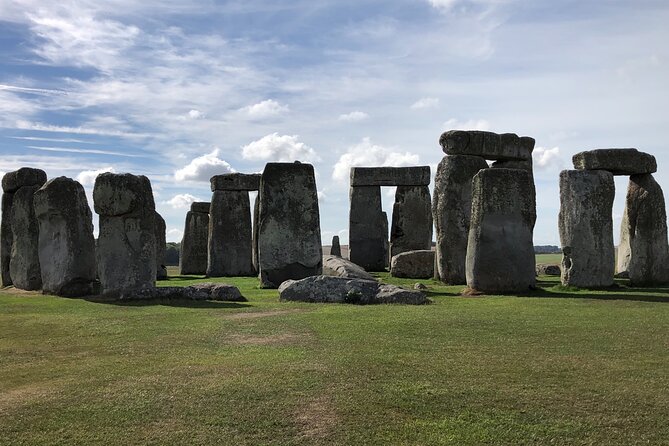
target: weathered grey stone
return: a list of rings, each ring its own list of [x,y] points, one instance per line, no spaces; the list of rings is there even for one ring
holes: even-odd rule
[[[605,170],[610,172],[615,175],[651,174],[657,171],[657,166],[655,157],[647,153],[641,152],[634,148],[620,149],[612,148],[614,149],[600,149],[581,152],[574,155],[572,159],[575,169],[580,170]]]
[[[293,163],[268,163],[263,172],[259,192],[260,198],[258,236],[258,254],[259,274],[262,287],[276,287],[286,280],[302,278],[322,273],[322,253],[319,206],[313,166],[309,164]]]
[[[179,263],[181,275],[205,275],[207,271],[208,257],[209,214],[204,212],[198,212],[190,210],[186,215],[184,232],[181,244],[181,249]]]
[[[664,196],[661,188],[651,174],[631,175],[629,182],[626,199],[626,205],[621,226],[621,237],[618,249],[617,272],[627,272],[631,283],[637,286],[642,286],[669,283],[669,246],[667,236],[667,220]]]
[[[341,248],[340,243],[339,236],[333,236],[331,245],[330,252],[331,255],[341,257]]]
[[[412,186],[429,185],[430,181],[430,170],[429,166],[417,166],[413,167],[352,167],[350,173],[350,186]]]
[[[536,275],[561,276],[561,268],[559,264],[536,264]]]
[[[412,290],[406,290],[397,286],[381,284],[377,282],[368,280],[326,276],[314,276],[299,280],[288,280],[281,284],[279,291],[281,301],[296,301],[318,303],[380,304],[387,303],[411,304],[416,305],[430,303],[423,292]]]
[[[350,261],[338,256],[326,255],[323,258],[323,275],[329,276],[351,278],[356,278],[368,280],[375,280],[373,276],[367,272],[360,266]]]
[[[20,187],[27,186],[36,186],[40,187],[47,181],[47,175],[43,170],[24,167],[15,171],[9,172],[2,177],[2,188],[5,193],[12,193],[17,191]]]
[[[383,211],[381,214],[381,219],[383,243],[383,252],[384,270],[390,266],[390,253],[389,230],[389,221],[388,217],[387,212]]]
[[[209,283],[203,283],[184,287],[155,287],[129,290],[125,290],[117,293],[109,293],[107,297],[112,297],[121,300],[191,300],[202,301],[206,300],[221,301],[244,302],[248,300],[241,295],[238,288],[230,285]]]
[[[533,163],[532,158],[528,160],[502,160],[496,161],[492,164],[491,168],[501,168],[520,169],[525,170],[529,172],[533,175]]]
[[[603,170],[565,170],[560,173],[560,199],[559,230],[563,253],[561,281],[563,285],[591,288],[611,286],[613,282],[615,256],[612,225],[612,209],[615,192],[613,174]]]
[[[41,186],[23,186],[14,192],[10,214],[10,224],[12,232],[12,244],[9,270],[13,285],[17,288],[27,290],[39,290],[42,285],[38,246],[39,240],[39,226],[34,212],[33,195]]]
[[[210,211],[208,243],[208,260],[207,275],[211,277],[234,276],[253,276],[255,273],[252,256],[253,247],[252,242],[252,226],[249,195],[247,191],[225,190],[217,190],[213,192]]]
[[[430,192],[428,186],[397,186],[394,202],[390,235],[390,256],[392,257],[403,252],[419,250],[429,250],[431,246],[433,222],[432,217]]]
[[[96,178],[93,194],[95,211],[100,215],[99,221],[100,227],[97,254],[98,276],[100,280],[103,293],[115,292],[132,289],[155,287],[156,272],[155,207],[151,185],[147,177],[128,174],[102,173]]]
[[[165,258],[166,256],[166,223],[162,216],[157,212],[155,212],[155,228],[156,250],[156,278],[159,280],[163,280],[167,278],[166,262]]]
[[[386,247],[388,236],[387,219],[382,212],[381,203],[381,192],[379,186],[359,186],[350,188],[349,240],[349,259],[368,271],[383,271],[387,263],[387,251]]]
[[[83,186],[75,180],[64,177],[59,177],[50,180],[35,192],[33,200],[35,213],[39,226],[38,251],[41,272],[42,288],[45,293],[69,297],[85,296],[94,294],[96,277],[95,244],[93,233],[92,213],[89,207]]]
[[[254,204],[252,228],[252,241],[253,249],[252,256],[253,254],[252,260],[254,271],[259,272],[258,263],[258,239],[259,207],[260,203],[259,194],[255,196]]]
[[[533,230],[536,219],[536,209],[533,183],[531,175],[524,169],[483,169],[474,176],[472,184],[472,210],[466,261],[466,274],[467,284],[470,289],[486,293],[501,293],[524,292],[535,286],[535,258],[533,244]]]
[[[427,286],[421,283],[415,283],[413,287],[414,290],[427,290],[428,288]]]
[[[3,193],[2,198],[2,212],[0,228],[0,258],[2,286],[10,286],[12,283],[9,266],[10,265],[12,241],[11,221],[10,216],[13,197],[13,193]]]
[[[437,168],[432,209],[436,235],[435,268],[435,278],[449,284],[466,285],[465,266],[470,223],[472,194],[472,177],[482,169],[488,168],[486,161],[482,157],[463,155],[445,156]]]
[[[415,250],[401,253],[392,257],[390,272],[392,277],[409,278],[431,278],[434,274],[435,252],[431,250]]]
[[[206,292],[208,295],[208,300],[221,301],[244,302],[248,300],[243,296],[238,288],[234,286],[220,283],[215,283],[205,282],[203,283],[195,284],[188,287],[196,290]]]
[[[208,214],[210,210],[210,206],[212,204],[209,202],[193,202],[191,205],[190,211],[195,212],[204,213]]]
[[[442,134],[439,142],[444,152],[448,155],[465,155],[478,156],[492,160],[531,160],[535,141],[533,138],[525,136],[521,137],[512,133],[497,134],[492,132],[473,130],[451,130]]]
[[[226,174],[213,176],[210,180],[211,186],[211,191],[213,192],[217,190],[240,191],[254,191],[259,190],[261,174],[228,173],[230,174]]]

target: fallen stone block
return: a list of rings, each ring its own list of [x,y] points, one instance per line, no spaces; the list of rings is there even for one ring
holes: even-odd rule
[[[360,266],[348,260],[341,257],[330,255],[325,255],[323,258],[323,275],[336,277],[355,278],[370,280],[376,280],[372,275],[367,272]]]
[[[401,253],[392,257],[390,272],[392,277],[407,278],[432,278],[434,275],[434,268],[435,252],[431,250],[415,250]]]

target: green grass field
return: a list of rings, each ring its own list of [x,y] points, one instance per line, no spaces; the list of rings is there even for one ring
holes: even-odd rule
[[[0,291],[0,444],[185,444],[276,445],[328,444],[373,445],[479,445],[484,444],[531,445],[656,445],[669,443],[669,287],[647,290],[625,288],[594,292],[561,290],[555,279],[542,278],[540,289],[526,296],[460,297],[461,287],[449,287],[424,279],[434,304],[423,306],[362,306],[279,303],[276,290],[259,290],[255,277],[218,280],[239,286],[249,303],[200,302],[109,303]],[[161,285],[188,284],[203,279],[175,277]],[[384,281],[409,286],[417,281],[394,279],[382,274]]]

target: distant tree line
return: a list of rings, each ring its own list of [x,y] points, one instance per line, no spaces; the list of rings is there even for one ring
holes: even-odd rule
[[[534,246],[534,252],[537,254],[558,254],[562,252],[560,247],[553,245],[540,245],[538,246]]]
[[[166,266],[179,266],[180,248],[180,243],[168,242],[166,245],[166,253],[165,258]]]

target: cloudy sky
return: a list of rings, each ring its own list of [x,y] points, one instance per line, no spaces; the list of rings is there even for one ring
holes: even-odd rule
[[[65,175],[80,180],[90,192],[96,174],[104,171],[140,173],[151,178],[158,210],[167,220],[169,241],[181,239],[186,210],[192,200],[210,200],[209,177],[223,172],[260,172],[266,162],[299,160],[315,164],[324,242],[337,233],[347,241],[348,211],[348,171],[352,165],[385,166],[437,165],[443,155],[437,140],[443,131],[456,128],[512,132],[537,138],[534,155],[538,208],[535,244],[557,244],[558,171],[571,166],[571,155],[582,150],[610,147],[635,147],[656,155],[660,167],[656,179],[669,191],[669,3],[665,0],[242,0],[193,2],[161,0],[0,0],[0,172],[27,166],[43,168],[50,177]],[[626,181],[617,179],[616,222],[621,218]],[[384,191],[384,209],[391,210],[393,190]]]

